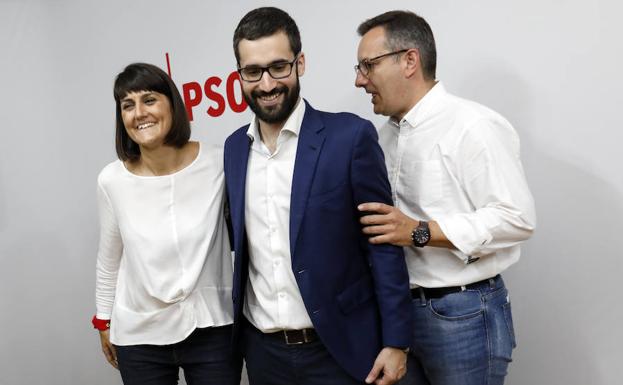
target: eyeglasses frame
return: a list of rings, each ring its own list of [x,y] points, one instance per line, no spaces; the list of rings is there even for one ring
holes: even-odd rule
[[[236,70],[239,73],[240,79],[246,82],[251,83],[255,83],[261,81],[262,78],[265,72],[267,72],[271,78],[277,80],[284,79],[290,76],[294,67],[298,67],[298,63],[296,63],[300,56],[298,53],[291,62],[279,62],[273,63],[267,66],[261,67],[260,66],[254,67],[262,72],[257,80],[248,80],[243,77],[242,71],[248,67],[240,67]],[[287,75],[282,76],[278,77],[273,76],[270,71],[270,68],[277,65],[282,65],[286,64],[290,65],[290,70]]]
[[[410,50],[410,48],[406,48],[408,49],[403,49],[383,54],[372,58],[366,59],[361,60],[359,63],[354,66],[355,73],[361,73],[361,75],[367,78],[370,73],[375,65],[378,64],[379,60],[388,57],[406,52]],[[361,69],[366,67],[369,68],[365,72]]]

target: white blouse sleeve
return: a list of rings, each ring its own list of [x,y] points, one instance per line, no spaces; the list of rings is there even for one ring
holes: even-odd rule
[[[110,198],[98,178],[97,197],[100,222],[100,235],[96,266],[96,317],[99,319],[110,319],[115,295],[117,279],[123,248],[123,245],[117,221]]]

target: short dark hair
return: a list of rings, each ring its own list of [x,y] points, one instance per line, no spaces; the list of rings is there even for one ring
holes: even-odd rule
[[[357,31],[361,37],[375,27],[383,27],[386,35],[386,40],[387,48],[393,51],[411,48],[417,48],[419,52],[425,79],[434,80],[436,76],[436,50],[434,37],[431,28],[425,19],[410,11],[404,11],[396,10],[384,13],[365,21],[358,27]]]
[[[132,63],[117,75],[114,84],[114,97],[116,104],[116,151],[119,159],[123,161],[127,160],[134,161],[140,159],[140,148],[127,134],[121,113],[121,101],[129,92],[152,91],[165,95],[170,101],[172,112],[172,125],[164,141],[165,144],[180,148],[188,142],[191,135],[190,124],[183,101],[176,86],[168,74],[156,66],[145,63]]]
[[[284,32],[287,36],[289,40],[291,50],[296,57],[301,51],[302,45],[299,30],[295,22],[288,13],[280,9],[273,7],[261,7],[248,12],[240,21],[234,32],[233,45],[235,55],[237,63],[240,64],[240,56],[238,48],[240,41],[244,39],[249,40],[255,40],[272,35],[278,32]]]

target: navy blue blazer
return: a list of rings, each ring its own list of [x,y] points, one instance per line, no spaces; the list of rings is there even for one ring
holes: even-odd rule
[[[408,276],[402,248],[389,245],[371,245],[361,230],[357,205],[364,202],[383,202],[392,205],[391,190],[382,151],[379,145],[376,130],[370,122],[350,113],[328,113],[315,110],[308,103],[300,131],[292,182],[289,235],[292,269],[308,313],[317,333],[329,352],[348,373],[363,381],[371,369],[378,352],[385,346],[404,348],[409,347],[412,331]],[[225,142],[224,157],[225,173],[232,225],[235,256],[233,288],[234,314],[234,343],[237,343],[242,316],[249,257],[245,229],[245,186],[250,143],[247,124],[233,133]]]

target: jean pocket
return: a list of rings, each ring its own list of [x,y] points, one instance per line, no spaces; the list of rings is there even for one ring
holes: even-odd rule
[[[483,307],[480,292],[469,290],[459,292],[450,294],[449,294],[437,299],[431,299],[429,302],[430,310],[435,317],[447,320],[463,320],[477,317],[483,313]]]
[[[507,327],[512,346],[512,348],[516,348],[517,344],[516,345],[516,340],[512,316],[511,305],[510,301],[507,301],[503,306],[503,310],[505,322]]]

